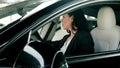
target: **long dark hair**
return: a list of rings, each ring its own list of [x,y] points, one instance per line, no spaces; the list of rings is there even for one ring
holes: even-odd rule
[[[88,32],[88,28],[87,21],[82,10],[80,9],[69,13],[68,14],[68,15],[73,16],[73,20],[72,27],[73,30],[78,30],[78,31],[83,30],[87,30]],[[76,28],[77,26],[77,29]]]

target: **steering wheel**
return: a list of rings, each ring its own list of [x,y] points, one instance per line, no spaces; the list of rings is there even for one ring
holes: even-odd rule
[[[54,56],[52,61],[51,68],[68,68],[68,65],[66,60],[65,57],[61,51],[57,51]]]

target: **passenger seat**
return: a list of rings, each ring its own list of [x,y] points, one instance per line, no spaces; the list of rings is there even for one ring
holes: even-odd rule
[[[115,14],[112,8],[108,6],[107,6],[100,8],[100,9],[98,13],[97,20],[97,27],[92,30],[91,33],[92,36],[94,41],[95,46],[94,49],[95,47],[95,52],[100,52],[105,51],[116,50],[118,47],[120,39],[120,27],[116,25],[116,21]]]

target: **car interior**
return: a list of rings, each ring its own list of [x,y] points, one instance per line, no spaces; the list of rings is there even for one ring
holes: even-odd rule
[[[97,20],[97,24],[98,26],[94,29],[91,31],[91,34],[94,40],[95,48],[95,52],[99,52],[106,51],[114,50],[118,49],[118,47],[120,39],[119,36],[120,38],[120,27],[116,25],[115,15],[113,9],[111,7],[105,6],[101,8],[100,9],[98,13]]]
[[[54,37],[58,37],[54,35],[58,35],[56,34],[59,33],[60,30],[63,30],[61,26],[61,24],[59,18],[60,17],[57,18],[53,21],[50,22],[38,30],[33,33],[32,32],[31,40],[37,40],[42,41],[38,38],[43,38],[41,39],[45,41],[54,39],[55,41]],[[97,14],[100,8],[104,6],[108,6],[106,5],[98,5],[94,6],[90,6],[86,8],[82,8],[82,10],[83,10],[88,23],[89,30],[90,32],[95,28],[97,27]],[[118,27],[119,25],[119,18],[118,20],[119,16],[118,13],[120,12],[118,8],[115,7],[118,5],[107,5],[111,7],[112,7],[115,13],[116,19],[116,23]],[[65,30],[64,34],[66,32]],[[57,38],[56,40],[58,40]],[[87,11],[88,10],[90,11]]]

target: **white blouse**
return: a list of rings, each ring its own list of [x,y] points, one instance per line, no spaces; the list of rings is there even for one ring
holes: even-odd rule
[[[67,41],[69,42],[65,42],[61,49],[59,50],[63,52],[64,55],[66,51],[68,47],[68,46],[70,43],[72,39],[72,38]]]

